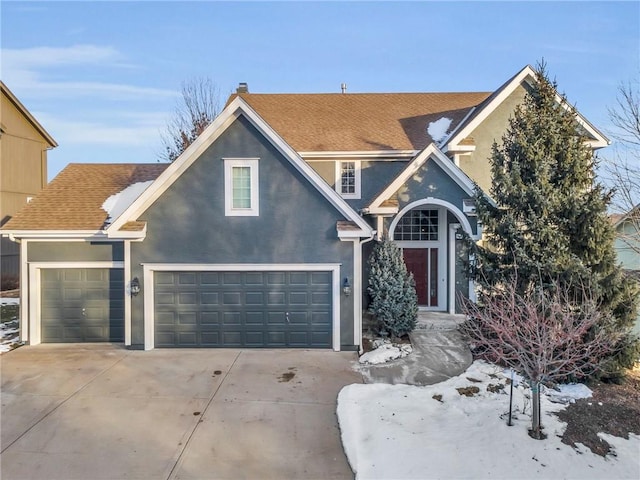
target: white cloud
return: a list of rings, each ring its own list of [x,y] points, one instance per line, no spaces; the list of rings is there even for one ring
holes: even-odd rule
[[[2,49],[2,62],[3,78],[10,88],[17,86],[30,97],[47,98],[90,96],[100,96],[106,99],[119,99],[123,97],[133,97],[138,99],[164,97],[170,98],[176,95],[176,91],[118,83],[87,81],[81,80],[79,70],[72,67],[99,69],[110,68],[130,68],[134,66],[127,63],[125,57],[112,46],[88,45],[75,45],[67,47],[35,47],[19,49]],[[61,71],[65,77],[76,76],[73,80],[52,81],[47,79],[53,74],[50,72],[57,72],[58,77]]]
[[[99,121],[94,120],[86,121],[77,119],[71,120],[43,113],[36,112],[35,115],[61,145],[83,145],[131,147],[148,146],[160,143],[160,132],[166,127],[166,113],[155,114],[150,112],[134,113],[124,113],[117,118],[110,116],[101,115]]]
[[[95,64],[102,65],[109,63],[114,64],[123,58],[117,50],[109,46],[83,45],[75,45],[68,47],[37,47],[18,49],[2,49],[3,64],[3,68],[22,70],[28,70],[59,66]]]

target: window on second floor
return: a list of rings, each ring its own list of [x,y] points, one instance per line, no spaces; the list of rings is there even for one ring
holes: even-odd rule
[[[361,196],[361,186],[360,163],[359,161],[340,161],[336,163],[336,190],[343,198],[352,199],[359,199]]]
[[[234,158],[232,159],[224,159],[225,191],[225,216],[259,216],[259,203],[258,158]]]

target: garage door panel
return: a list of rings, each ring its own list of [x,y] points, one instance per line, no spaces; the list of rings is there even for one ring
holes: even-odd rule
[[[312,292],[311,295],[311,303],[314,305],[320,305],[324,306],[330,304],[331,300],[330,294],[326,292]]]
[[[240,331],[223,331],[223,344],[226,346],[243,346],[243,333]]]
[[[184,286],[195,286],[197,277],[195,273],[180,273],[178,276],[178,283],[181,287]]]
[[[185,346],[194,346],[194,347],[198,345],[198,338],[196,332],[178,332],[178,344]]]
[[[307,292],[291,292],[289,298],[289,304],[292,305],[307,305],[309,302],[309,297]]]
[[[281,291],[271,291],[267,293],[267,306],[281,306],[286,305],[286,296],[285,292]]]
[[[242,281],[242,273],[240,272],[224,272],[223,275],[223,285],[226,286],[236,286],[241,285]]]
[[[223,292],[223,304],[226,306],[239,306],[243,303],[241,302],[242,296],[241,292],[236,291],[234,292]]]
[[[180,313],[178,316],[178,323],[181,325],[197,325],[197,316],[196,312],[191,312],[187,313]]]
[[[200,321],[201,325],[206,326],[216,326],[220,325],[220,312],[202,312],[200,316]]]
[[[267,284],[270,285],[285,285],[286,283],[286,274],[283,272],[271,272],[267,273]]]
[[[67,269],[63,271],[62,272],[61,279],[66,282],[73,281],[82,281],[82,269]]]
[[[220,276],[218,272],[203,272],[201,275],[201,285],[204,286],[215,286],[219,285],[220,280]]]
[[[240,325],[241,323],[241,316],[240,312],[223,312],[223,321],[224,325]]]
[[[259,306],[263,306],[265,302],[265,296],[263,292],[257,292],[252,291],[246,292],[245,299],[245,305],[250,306],[258,305]]]
[[[178,304],[181,306],[196,306],[198,302],[197,301],[197,296],[195,292],[182,292],[178,294]]]
[[[332,272],[308,272],[304,271],[284,272],[156,272],[154,276],[155,323],[156,327],[155,346],[264,347],[313,347],[330,348],[332,339],[331,301],[332,283]],[[189,314],[189,326],[194,329],[187,336],[184,330],[187,326],[180,318],[180,314]],[[179,279],[188,277],[195,284],[183,285]]]
[[[201,294],[200,301],[201,305],[210,305],[215,306],[219,305],[219,294],[216,292],[202,292]]]
[[[216,331],[212,332],[205,331],[201,333],[201,346],[219,346],[221,341],[220,333]]]
[[[160,305],[169,305],[171,306],[175,304],[175,296],[173,293],[159,292],[160,293],[156,293],[156,303]]]
[[[173,273],[169,272],[155,272],[154,276],[155,284],[158,285],[173,285],[174,283],[174,277]]]
[[[262,272],[247,272],[245,275],[245,285],[263,285],[264,283],[264,273]]]
[[[254,327],[257,325],[265,325],[265,313],[260,311],[256,312],[252,311],[247,311],[245,314],[245,320],[246,324]]]
[[[155,320],[156,324],[163,325],[174,325],[175,321],[174,317],[176,313],[172,312],[162,311],[158,312],[158,310],[155,315]]]

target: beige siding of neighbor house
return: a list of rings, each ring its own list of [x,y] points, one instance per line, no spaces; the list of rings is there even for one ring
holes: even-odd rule
[[[525,94],[525,89],[520,85],[514,92],[491,113],[477,128],[473,130],[464,143],[475,145],[475,151],[465,155],[460,155],[460,168],[486,192],[490,192],[491,182],[490,158],[493,141],[500,143],[503,134],[507,129],[509,119],[512,115],[517,105],[522,104]]]
[[[43,132],[40,126],[13,95],[2,84],[0,110],[0,124],[1,128],[0,141],[0,225],[5,223],[25,205],[30,197],[34,197],[47,183],[47,150],[56,146],[55,142]],[[2,238],[0,271],[4,275],[17,275],[19,262],[19,246],[6,238]]]
[[[319,160],[317,161],[307,161],[312,168],[330,185],[332,186],[335,184],[335,180],[336,162],[331,160]]]

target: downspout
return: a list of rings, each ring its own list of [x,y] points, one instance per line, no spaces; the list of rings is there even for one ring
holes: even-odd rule
[[[360,339],[359,346],[359,355],[362,355],[364,352],[362,343],[362,315],[363,317],[362,301],[364,289],[363,282],[363,272],[362,257],[363,245],[371,241],[376,237],[377,231],[374,230],[369,237],[363,240],[359,241],[359,253],[360,261],[359,270],[358,274],[360,278],[360,291],[357,300],[357,313]]]

